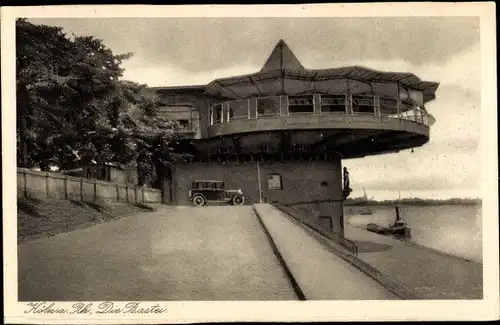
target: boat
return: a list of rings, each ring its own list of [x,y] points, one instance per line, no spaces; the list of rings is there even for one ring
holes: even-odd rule
[[[398,235],[407,237],[411,236],[411,229],[403,218],[400,212],[402,207],[398,204],[395,209],[396,211],[396,217],[393,223],[387,227],[378,225],[374,223],[370,223],[366,225],[366,230],[377,233],[382,234]]]
[[[411,235],[411,228],[409,228],[404,220],[402,221],[397,221],[388,227],[378,225],[373,223],[367,224],[366,229],[367,230],[375,233],[382,234],[396,235],[409,236]]]
[[[372,215],[373,213],[373,211],[371,209],[367,208],[364,209],[359,212],[362,215]]]
[[[409,236],[411,235],[411,228],[407,225],[406,221],[400,218],[399,221],[397,218],[389,227],[383,226],[381,226],[374,223],[370,223],[366,225],[366,230],[377,233],[382,234],[398,235]]]

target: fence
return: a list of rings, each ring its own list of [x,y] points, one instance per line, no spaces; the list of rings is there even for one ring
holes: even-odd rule
[[[162,203],[162,192],[157,189],[131,186],[113,183],[92,179],[82,178],[64,175],[59,173],[34,171],[29,169],[17,168],[17,194],[18,198],[52,199],[63,199],[77,201],[94,202],[99,199],[109,201],[120,202],[143,203]]]

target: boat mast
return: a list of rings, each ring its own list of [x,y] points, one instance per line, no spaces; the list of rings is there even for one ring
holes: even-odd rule
[[[396,206],[396,221],[401,220],[401,199],[400,190],[398,190],[398,199],[397,203],[398,202]]]

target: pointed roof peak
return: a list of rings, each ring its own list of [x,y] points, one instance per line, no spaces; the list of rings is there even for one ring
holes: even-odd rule
[[[290,48],[283,39],[280,39],[274,48],[260,72],[273,71],[283,69],[297,69],[302,70],[304,68],[300,62],[294,54]]]

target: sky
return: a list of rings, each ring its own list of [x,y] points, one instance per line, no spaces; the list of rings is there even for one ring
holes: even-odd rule
[[[479,17],[443,17],[331,18],[239,18],[102,18],[30,19],[32,23],[60,26],[69,34],[84,36],[90,35],[100,39],[116,54],[133,52],[133,57],[123,63],[124,78],[154,86],[203,85],[214,79],[256,72],[260,70],[277,42],[283,38],[306,69],[319,69],[358,65],[383,71],[412,72],[424,80],[440,82],[435,100],[426,104],[426,108],[437,120],[431,128],[430,142],[412,151],[346,160],[342,163],[349,168],[353,197],[362,196],[365,188],[368,196],[380,200],[401,197],[439,198],[462,197],[481,197],[480,174],[481,64],[480,60]]]

